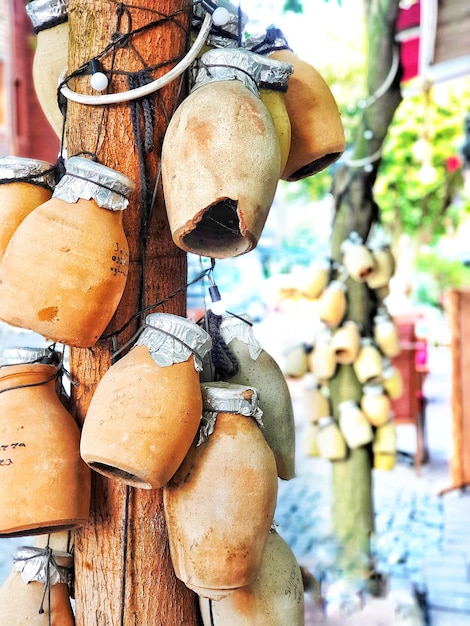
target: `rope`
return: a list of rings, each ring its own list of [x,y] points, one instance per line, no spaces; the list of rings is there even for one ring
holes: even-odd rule
[[[209,355],[213,368],[214,373],[212,377],[215,381],[224,381],[236,375],[239,369],[239,365],[237,360],[225,342],[220,332],[220,326],[222,322],[222,316],[215,315],[211,310],[208,310],[206,316],[201,323],[201,327],[206,327],[205,329],[211,337],[212,341],[212,347]]]

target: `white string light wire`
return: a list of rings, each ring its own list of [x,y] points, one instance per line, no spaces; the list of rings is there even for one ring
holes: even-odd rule
[[[68,99],[80,104],[89,105],[106,105],[126,102],[149,95],[162,88],[184,72],[196,58],[205,43],[206,40],[212,26],[212,15],[207,12],[198,35],[189,51],[180,62],[163,76],[145,85],[123,92],[95,95],[79,94],[70,89],[67,85],[63,85],[60,89],[61,93]],[[64,81],[67,70],[64,70],[59,80],[59,84]]]

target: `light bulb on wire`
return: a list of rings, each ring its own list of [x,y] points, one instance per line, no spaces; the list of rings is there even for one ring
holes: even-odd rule
[[[104,91],[107,87],[109,82],[107,76],[102,70],[102,66],[100,62],[97,58],[93,58],[90,63],[90,70],[91,74],[90,83],[91,87],[97,91]]]

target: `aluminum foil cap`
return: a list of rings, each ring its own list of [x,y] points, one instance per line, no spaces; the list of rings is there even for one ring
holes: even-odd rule
[[[192,354],[196,371],[202,371],[202,360],[212,346],[211,336],[202,328],[190,320],[176,315],[163,313],[155,313],[147,316],[146,321],[147,326],[142,332],[135,345],[142,345],[147,347],[153,360],[160,366],[164,367],[187,361]]]
[[[52,191],[55,186],[55,178],[52,164],[45,161],[13,156],[0,157],[0,181],[4,184],[19,182],[29,182],[28,179],[33,178],[35,183],[45,187]]]
[[[214,4],[227,10],[229,14],[229,19],[227,23],[222,26],[217,26],[213,24],[206,41],[208,45],[216,47],[238,47],[239,37],[239,32],[243,31],[248,21],[248,16],[243,12],[241,12],[241,23],[239,20],[239,13],[238,6],[236,6],[228,0],[215,0]],[[198,4],[194,4],[193,11],[194,18],[192,24],[194,29],[199,29],[206,13],[202,6],[199,2]]]
[[[55,551],[48,548],[28,547],[19,547],[16,552],[13,559],[15,571],[21,573],[22,578],[25,583],[38,582],[45,584],[49,581],[52,586],[59,583],[65,583],[69,584],[71,577],[70,570],[73,564],[73,558],[71,554],[65,552]]]
[[[52,197],[59,198],[69,203],[76,203],[80,198],[87,200],[93,199],[101,208],[117,211],[125,209],[128,205],[128,197],[135,187],[134,182],[116,170],[82,157],[75,156],[68,159],[66,166],[66,172],[57,185]]]
[[[38,362],[44,362],[50,359],[51,354],[51,350],[47,348],[23,347],[12,347],[3,349],[0,354],[0,367],[6,365],[13,365],[26,364]]]
[[[35,33],[36,33],[64,22],[68,20],[68,0],[34,0],[25,4],[26,12],[31,20]]]
[[[247,39],[245,41],[243,45],[249,50],[258,54],[268,55],[276,50],[284,50],[282,49],[292,50],[289,46],[286,38],[282,31],[274,26],[270,26],[266,31],[253,35]]]
[[[248,348],[250,356],[253,360],[257,360],[263,349],[253,332],[251,321],[248,315],[240,316],[228,315],[224,315],[219,330],[221,335],[227,346],[232,340],[236,339],[245,344]]]

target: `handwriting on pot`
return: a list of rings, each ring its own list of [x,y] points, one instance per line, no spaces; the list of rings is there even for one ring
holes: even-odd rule
[[[0,453],[9,451],[17,449],[17,448],[26,447],[26,444],[23,442],[15,442],[8,444],[0,444]],[[10,456],[5,458],[0,458],[0,467],[5,467],[13,464],[13,460]]]

